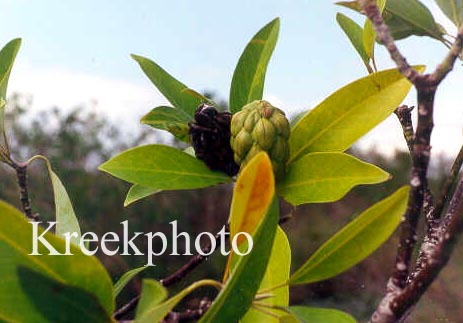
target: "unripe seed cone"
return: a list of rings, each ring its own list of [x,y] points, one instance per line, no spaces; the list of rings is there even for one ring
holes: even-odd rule
[[[233,115],[231,123],[231,146],[234,152],[234,159],[236,163],[242,167],[258,153],[262,151],[266,151],[271,159],[276,178],[279,179],[283,177],[285,172],[285,164],[289,155],[288,139],[290,134],[290,125],[283,111],[273,106],[269,102],[262,100],[257,100],[248,104],[239,112]]]

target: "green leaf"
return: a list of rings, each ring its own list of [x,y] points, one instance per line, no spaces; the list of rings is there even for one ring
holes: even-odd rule
[[[81,234],[81,229],[68,194],[61,180],[53,170],[51,164],[47,158],[42,156],[35,156],[30,160],[42,159],[46,163],[53,189],[55,206],[56,230],[56,235],[61,236],[66,233],[77,233],[77,236],[72,236],[70,241],[76,245],[79,245]]]
[[[315,308],[300,306],[293,306],[288,309],[303,323],[355,323],[357,322],[351,315],[341,311],[333,309],[319,308]]]
[[[135,317],[135,323],[146,323],[161,322],[164,317],[180,302],[183,298],[194,290],[200,287],[210,285],[217,287],[221,284],[215,281],[207,280],[202,280],[194,283],[173,297],[162,303],[158,305],[153,303],[160,302],[158,300],[162,297],[156,296],[152,305],[156,305],[148,308],[148,303],[142,303],[143,309],[138,313],[141,313]],[[157,287],[152,287],[149,292],[150,295],[160,290],[154,290],[152,289]],[[145,299],[149,302],[146,295]]]
[[[151,308],[159,304],[164,301],[168,297],[168,293],[165,287],[159,282],[152,279],[144,279],[142,285],[142,290],[141,297],[138,303],[135,317],[139,318],[146,314]]]
[[[141,267],[130,270],[123,274],[123,275],[114,285],[114,289],[115,297],[117,297],[123,289],[134,277],[147,268],[148,267],[144,266],[142,267]]]
[[[132,185],[127,194],[126,198],[124,202],[124,207],[126,207],[132,204],[133,203],[152,195],[156,194],[162,191],[162,190],[154,188],[144,186],[136,184]]]
[[[461,27],[463,24],[463,0],[435,0],[435,1],[438,5],[442,11],[450,20],[454,22],[457,27]]]
[[[445,42],[443,36],[445,32],[444,28],[436,22],[428,9],[420,2],[416,0],[387,0],[383,14],[383,18],[389,28],[391,34],[395,40],[403,39],[413,35],[420,36],[427,36]],[[343,1],[335,3],[348,8],[360,13],[361,9],[357,2],[358,1]]]
[[[337,233],[326,242],[309,258],[307,262],[292,275],[290,279],[290,284],[294,285],[311,283],[327,279],[335,276],[350,268],[365,258],[369,255],[387,240],[399,224],[405,211],[408,198],[409,187],[403,187],[390,196],[371,207],[365,211]]]
[[[294,205],[298,205],[306,203],[322,203],[335,201],[341,198],[355,186],[363,184],[373,184],[385,181],[389,178],[389,174],[376,166],[362,161],[350,155],[342,153],[309,153],[288,166],[284,179],[279,183],[278,190],[279,195],[281,195],[289,202]]]
[[[190,121],[191,117],[187,114],[181,110],[169,107],[164,106],[160,106],[153,109],[146,115],[141,119],[141,123],[145,124],[157,129],[169,131],[173,135],[180,140],[188,143],[190,140],[189,135],[189,131],[188,122]]]
[[[247,45],[239,60],[234,72],[230,92],[230,111],[233,113],[240,111],[243,106],[253,101],[262,99],[266,70],[277,41],[279,32],[280,21],[277,17],[261,29],[251,40]]]
[[[57,226],[56,224],[56,234],[61,235],[68,232],[77,233],[77,236],[72,236],[71,241],[72,242],[77,245],[79,244],[81,236],[81,232],[80,227],[71,202],[66,190],[64,186],[58,176],[49,167],[49,172],[51,179],[53,188],[55,204]]]
[[[180,150],[164,145],[147,145],[128,150],[116,156],[100,166],[99,169],[123,180],[136,184],[161,190],[192,189],[197,188],[201,188],[218,184],[231,182],[231,178],[221,173],[209,170],[203,162]]]
[[[22,213],[5,203],[0,201],[0,252],[1,258],[0,275],[2,283],[0,285],[0,321],[15,322],[47,322],[33,304],[28,300],[28,296],[24,293],[17,275],[17,267],[21,265],[45,275],[63,284],[79,288],[92,295],[98,301],[109,317],[114,312],[114,297],[112,283],[108,274],[96,257],[84,255],[78,247],[71,243],[70,251],[74,256],[61,256],[49,255],[49,249],[38,241],[38,251],[40,256],[31,255],[33,243],[33,225],[27,221]],[[48,232],[42,237],[62,255],[65,251],[65,240]],[[39,227],[38,233],[39,237],[44,230]]]
[[[250,253],[240,258],[225,285],[220,292],[209,309],[200,320],[201,323],[226,322],[238,322],[241,317],[246,313],[251,304],[265,273],[270,256],[279,217],[278,201],[275,197],[266,215],[259,224],[253,235],[253,247]]]
[[[19,265],[17,272],[18,278],[21,286],[28,298],[28,300],[43,317],[40,322],[66,323],[79,323],[83,322],[90,323],[101,323],[114,322],[102,306],[97,298],[91,293],[81,288],[68,285],[41,273]],[[39,322],[34,320],[23,321],[26,322]]]
[[[349,39],[355,49],[360,56],[366,67],[369,72],[373,72],[369,64],[369,56],[365,50],[363,44],[363,29],[354,21],[348,17],[341,13],[337,13],[336,18],[337,21],[340,26]]]
[[[157,88],[174,107],[186,113],[191,119],[193,116],[195,111],[201,102],[201,100],[184,91],[184,90],[189,88],[181,83],[150,59],[140,56],[132,54],[131,57],[138,63],[145,74]]]
[[[7,90],[9,77],[13,66],[14,61],[20,48],[21,44],[21,39],[17,38],[12,40],[3,47],[0,51],[0,99],[6,100]],[[4,130],[4,119],[5,111],[3,105],[0,109],[0,134],[2,134]]]
[[[264,277],[263,278],[260,285],[259,290],[267,290],[273,287],[282,285],[288,281],[290,272],[291,258],[291,249],[285,232],[278,226],[273,245],[271,254]],[[273,296],[260,301],[260,302],[270,306],[288,307],[289,303],[289,286],[285,285],[270,292]],[[251,307],[244,317],[239,321],[242,323],[265,323],[280,322],[279,318],[273,317],[259,311]],[[287,313],[277,310],[266,309],[278,317],[287,315]]]
[[[424,36],[428,36],[441,41],[443,40],[443,34],[442,27],[437,24],[429,10],[420,2],[416,0],[388,0],[386,4],[386,9],[383,15],[384,15],[385,21],[391,29],[392,34],[395,39],[401,39],[411,35]]]
[[[293,128],[289,139],[290,153],[288,164],[310,152],[319,152],[324,151],[341,152],[347,149],[356,141],[389,116],[405,98],[411,87],[411,83],[401,75],[397,68],[372,74],[355,81],[338,90],[327,98],[315,108],[307,113]],[[424,71],[424,66],[416,66],[417,71]]]

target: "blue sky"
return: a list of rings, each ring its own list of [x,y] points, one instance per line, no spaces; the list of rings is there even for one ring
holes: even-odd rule
[[[187,85],[200,91],[215,90],[221,98],[227,98],[233,70],[240,54],[247,42],[257,30],[275,17],[281,17],[280,37],[267,73],[265,97],[291,114],[295,112],[312,108],[325,97],[348,82],[365,75],[364,67],[335,21],[336,12],[341,11],[361,20],[359,16],[334,5],[334,1],[314,0],[197,1],[99,0],[62,1],[0,0],[2,4],[0,42],[4,44],[12,38],[20,37],[24,40],[11,79],[11,90],[28,93],[34,96],[34,109],[43,109],[55,105],[66,109],[77,104],[95,102],[93,108],[124,124],[128,128],[137,127],[137,120],[153,107],[166,102],[152,86],[129,55],[135,53],[151,58]],[[436,134],[443,138],[459,136],[451,143],[445,142],[439,149],[454,154],[461,142],[461,111],[458,86],[463,80],[460,66],[445,84],[438,102],[445,107],[436,117]],[[411,63],[423,63],[432,68],[447,51],[442,45],[430,39],[417,37],[398,44]],[[385,150],[395,147],[404,148],[395,120],[390,120],[361,143],[365,145],[383,145]],[[393,67],[384,50],[378,49],[379,68]],[[449,26],[431,0],[426,1],[444,26]],[[411,95],[406,103],[415,104]]]

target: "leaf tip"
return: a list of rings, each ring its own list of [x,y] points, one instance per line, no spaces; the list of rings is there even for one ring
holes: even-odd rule
[[[12,39],[10,43],[16,43],[19,47],[22,43],[22,38],[18,37],[19,38],[14,38],[13,41]]]
[[[100,165],[99,165],[97,169],[100,171],[104,172],[108,172],[107,165],[109,161],[107,161],[105,162]]]
[[[424,72],[426,69],[426,65],[422,64],[424,65],[417,65],[412,67],[417,71],[421,73],[425,73]]]
[[[136,61],[136,62],[140,63],[140,61],[145,57],[139,56],[141,55],[133,54],[134,53],[130,54],[130,57]]]

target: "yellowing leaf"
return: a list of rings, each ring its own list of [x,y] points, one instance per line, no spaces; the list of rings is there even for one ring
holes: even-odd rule
[[[232,240],[236,233],[241,232],[245,232],[252,234],[257,225],[261,220],[269,206],[275,191],[275,185],[271,161],[265,152],[261,152],[252,159],[244,168],[239,176],[235,186],[233,198],[231,206],[230,223],[230,239]]]
[[[377,71],[376,67],[375,56],[375,47],[376,33],[373,26],[372,22],[368,19],[366,19],[364,26],[363,32],[363,36],[362,38],[365,51],[370,58],[371,58],[375,71]],[[377,1],[378,7],[381,13],[383,12],[385,5],[386,0],[379,0]]]
[[[253,301],[266,270],[270,257],[278,223],[279,213],[278,200],[275,196],[266,213],[253,234],[253,247],[249,253],[240,257],[233,257],[238,258],[228,280],[208,310],[198,323],[232,322],[238,322],[245,314]]]
[[[254,157],[243,169],[240,174],[235,185],[230,214],[230,241],[232,241],[238,232],[248,232],[251,236],[266,213],[275,193],[275,183],[271,161],[265,152],[261,152]],[[231,252],[224,276],[224,282],[228,276],[233,254]],[[238,246],[244,241],[245,237],[241,235],[237,239]]]
[[[370,57],[365,50],[363,44],[363,36],[364,32],[362,28],[354,21],[348,17],[340,13],[337,13],[336,18],[339,25],[349,39],[353,46],[360,56],[363,62],[369,73],[373,73],[373,70],[369,64]]]
[[[374,30],[373,25],[370,20],[366,20],[364,25],[362,39],[364,49],[367,54],[372,60],[374,63],[374,49],[376,34]]]
[[[385,119],[401,104],[411,88],[411,83],[401,75],[397,69],[391,69],[372,74],[355,81],[338,90],[327,98],[316,107],[310,111],[293,127],[289,141],[290,149],[290,156],[288,164],[310,152],[342,152]],[[424,66],[418,66],[414,68],[420,72],[424,71]]]

